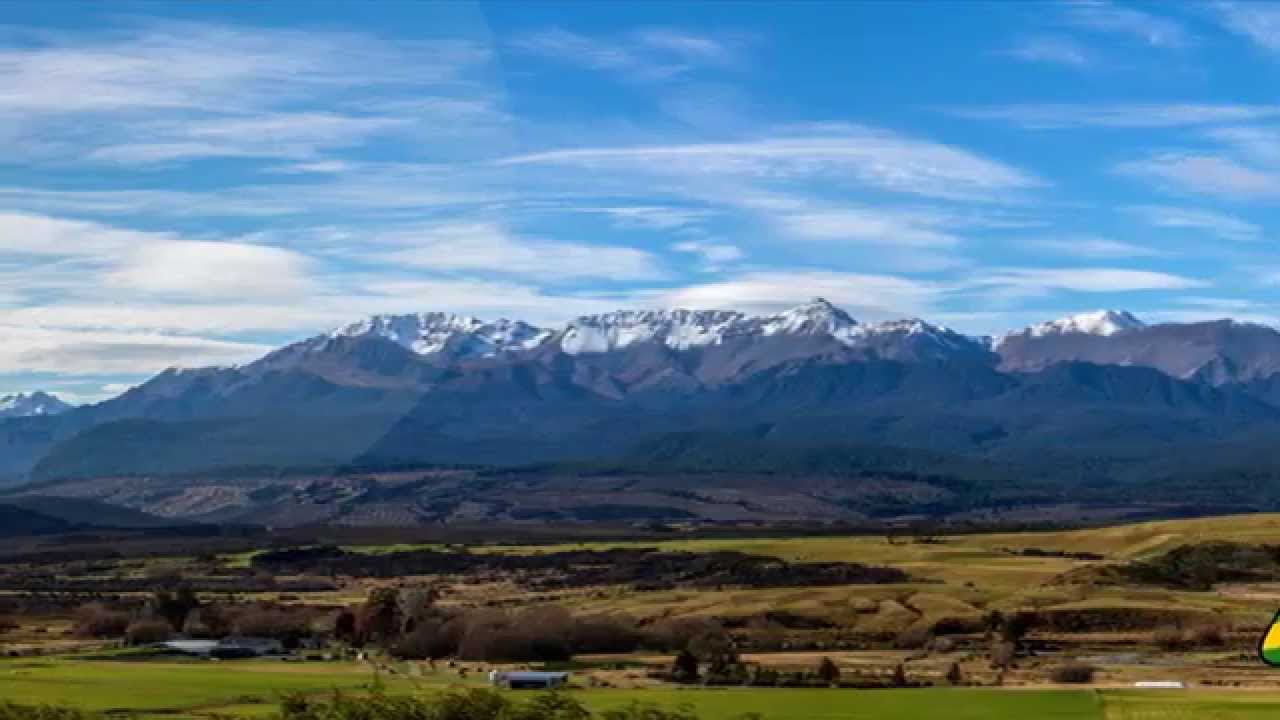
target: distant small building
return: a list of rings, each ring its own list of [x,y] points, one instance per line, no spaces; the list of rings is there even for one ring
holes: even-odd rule
[[[217,648],[212,651],[211,656],[225,659],[261,657],[265,656],[286,654],[286,650],[282,642],[272,638],[232,636],[219,641]]]
[[[509,672],[491,671],[489,675],[489,681],[492,686],[510,689],[555,689],[564,687],[568,684],[569,672],[559,672],[513,671]]]
[[[219,641],[183,639],[167,641],[159,644],[160,647],[179,653],[196,657],[224,659],[242,659],[285,654],[286,650],[281,642],[270,638],[248,637],[229,637]]]
[[[211,653],[218,645],[218,641],[208,640],[171,640],[159,644],[159,646],[165,649],[187,655],[202,657],[209,657]]]
[[[1144,689],[1185,689],[1185,684],[1181,681],[1141,681],[1133,683],[1135,688]]]

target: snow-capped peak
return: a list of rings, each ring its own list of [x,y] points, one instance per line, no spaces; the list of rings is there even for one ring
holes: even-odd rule
[[[846,342],[855,333],[858,323],[844,311],[823,298],[817,297],[805,303],[778,314],[761,318],[761,333],[765,335],[784,334],[827,334]]]
[[[42,391],[38,391],[31,393],[19,393],[0,396],[0,418],[22,417],[52,415],[64,412],[72,407],[58,398]]]
[[[995,344],[999,346],[1008,337],[1018,336],[1031,337],[1042,337],[1056,335],[1081,334],[1105,337],[1138,330],[1147,326],[1131,313],[1126,311],[1106,310],[1099,310],[1092,312],[1077,314],[1036,324],[1018,331],[1011,332]]]
[[[1078,314],[1039,324],[1030,328],[1031,334],[1035,336],[1072,333],[1108,336],[1145,327],[1144,323],[1128,311],[1100,310],[1094,312]]]
[[[374,336],[390,340],[420,355],[432,355],[447,351],[462,357],[475,358],[493,357],[507,353],[536,348],[549,338],[552,332],[522,322],[502,319],[488,323],[471,316],[434,312],[402,315],[376,315],[335,330],[329,334],[329,338]]]
[[[742,324],[747,317],[735,311],[673,309],[675,310],[621,311],[580,317],[569,324],[560,334],[560,346],[567,354],[597,353],[606,352],[649,341],[658,341],[673,349],[682,350],[719,343]]]
[[[563,331],[560,341],[561,348],[568,354],[602,353],[649,341],[659,342],[672,349],[681,350],[720,344],[732,337],[787,335],[826,335],[846,344],[853,344],[862,327],[845,312],[822,298],[816,298],[806,303],[773,315],[751,316],[737,311],[680,309],[653,311],[623,311],[582,317],[572,323]]]
[[[652,342],[680,352],[724,343],[730,339],[804,337],[826,338],[849,347],[878,346],[897,338],[933,341],[935,345],[955,347],[963,343],[963,336],[915,318],[875,324],[862,324],[824,298],[816,298],[776,314],[752,315],[730,310],[625,310],[579,317],[558,331],[545,330],[519,321],[502,320],[487,322],[468,316],[439,313],[374,316],[338,329],[307,343],[307,352],[323,351],[335,338],[372,336],[390,340],[420,355],[446,354],[456,358],[485,358],[511,355],[552,344],[569,355],[606,353]]]

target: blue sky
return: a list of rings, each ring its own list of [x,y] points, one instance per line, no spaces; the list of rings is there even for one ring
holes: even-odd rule
[[[0,390],[51,389],[73,400],[101,399],[165,367],[245,362],[275,346],[372,313],[443,310],[553,324],[586,313],[633,307],[724,307],[767,312],[822,294],[866,320],[917,315],[971,333],[993,333],[1072,312],[1115,306],[1155,321],[1230,317],[1274,324],[1280,279],[1272,229],[1280,219],[1280,4],[1051,2],[702,4],[616,3],[6,3],[0,53]]]

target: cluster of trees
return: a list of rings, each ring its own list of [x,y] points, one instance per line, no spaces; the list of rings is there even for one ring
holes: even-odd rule
[[[1172,652],[1189,650],[1195,648],[1214,648],[1221,647],[1226,644],[1226,631],[1221,625],[1210,623],[1205,623],[1188,628],[1184,628],[1172,625],[1158,628],[1152,633],[1152,643],[1166,651]]]
[[[104,638],[124,638],[130,645],[143,645],[166,641],[176,634],[194,638],[217,639],[232,635],[266,637],[280,640],[288,647],[313,634],[323,619],[322,613],[302,607],[286,606],[270,603],[255,603],[239,605],[224,605],[203,601],[190,588],[182,587],[175,592],[157,591],[140,606],[109,605],[104,603],[88,603],[75,611],[73,633],[81,637]]]
[[[356,647],[379,647],[398,659],[435,661],[446,658],[491,663],[567,661],[579,653],[623,653],[642,649],[676,654],[665,678],[683,684],[807,687],[852,686],[910,686],[903,668],[899,665],[890,677],[844,680],[839,667],[827,657],[811,670],[788,671],[742,662],[737,640],[721,622],[707,618],[672,618],[644,625],[629,616],[618,614],[576,615],[559,606],[540,606],[522,609],[445,607],[437,603],[438,595],[431,587],[387,588],[374,589],[363,604],[341,611],[333,625],[336,638]],[[1023,633],[1021,622],[999,620],[1014,633]],[[958,685],[960,678],[948,678]]]
[[[911,687],[903,665],[896,665],[889,677],[860,675],[847,680],[839,667],[830,657],[823,657],[815,669],[788,671],[762,665],[743,663],[731,645],[717,637],[703,637],[678,653],[667,676],[668,681],[686,684],[698,683],[708,685],[746,685],[758,687],[858,687],[862,688]],[[958,666],[953,665],[946,678],[953,684],[960,684],[962,680]]]
[[[1156,585],[1180,589],[1207,591],[1219,582],[1280,580],[1280,545],[1253,545],[1224,541],[1212,541],[1180,546],[1156,557],[1108,568],[1123,580],[1132,583]]]
[[[1093,682],[1097,669],[1091,665],[1085,663],[1073,662],[1054,668],[1050,674],[1050,678],[1053,682],[1068,684],[1088,684]]]
[[[550,662],[568,660],[577,652],[629,652],[642,645],[647,638],[633,619],[622,615],[574,615],[561,607],[545,606],[516,610],[493,608],[445,608],[436,604],[437,594],[433,588],[414,588],[385,588],[374,590],[362,605],[340,612],[334,624],[334,632],[338,639],[358,647],[379,646],[400,659],[431,660],[453,657],[468,661],[495,662]]]
[[[474,577],[518,577],[525,585],[536,588],[589,587],[608,585],[633,585],[643,588],[740,586],[755,587],[835,586],[854,584],[897,583],[908,581],[908,575],[899,569],[843,562],[789,563],[777,558],[727,551],[705,553],[661,551],[655,548],[618,548],[603,550],[580,550],[530,555],[413,550],[375,555],[349,552],[334,546],[280,550],[259,554],[252,559],[254,569],[274,574],[394,578],[438,574],[468,574]]]

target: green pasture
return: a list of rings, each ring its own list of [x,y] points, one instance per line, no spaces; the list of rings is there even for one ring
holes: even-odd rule
[[[35,659],[30,661],[8,660],[0,663],[0,699],[21,704],[43,704],[66,705],[94,711],[128,711],[159,715],[177,714],[192,710],[230,705],[263,706],[275,703],[280,696],[298,692],[308,693],[336,689],[358,691],[367,689],[374,678],[370,670],[351,664],[294,664],[279,662],[227,662],[87,661],[52,659]]]
[[[858,691],[854,690],[747,689],[703,690],[602,690],[585,693],[585,701],[593,709],[607,709],[626,705],[636,700],[670,706],[687,705],[695,708],[702,720],[727,720],[750,713],[758,713],[766,720],[918,720],[935,717],[950,720],[1001,720],[1005,719],[1068,720],[1090,720],[1102,718],[1098,698],[1090,691],[1005,691],[990,689],[937,689]]]
[[[952,720],[1169,720],[1249,720],[1280,717],[1280,691],[1136,691],[1132,690],[939,688],[892,690],[709,689],[577,689],[573,693],[594,710],[605,710],[638,701],[667,706],[687,705],[695,709],[703,720],[730,720],[748,713],[758,713],[766,720],[914,720],[937,717]],[[280,695],[296,693],[322,694],[337,689],[349,692],[365,692],[375,680],[367,668],[353,664],[291,664],[276,662],[125,662],[42,659],[30,661],[9,660],[0,662],[0,698],[18,703],[67,705],[93,711],[134,713],[140,720],[191,720],[216,717],[259,718],[270,716]],[[389,692],[430,692],[457,679],[444,675],[415,679],[383,679]]]

